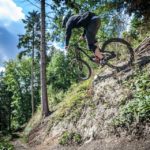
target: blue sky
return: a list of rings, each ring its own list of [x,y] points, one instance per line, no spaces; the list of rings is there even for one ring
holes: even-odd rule
[[[28,12],[34,10],[32,9],[37,9],[37,8],[33,6],[25,0],[0,0],[0,66],[2,66],[4,61],[6,61],[15,57],[15,56],[21,51],[17,49],[18,37],[19,34],[23,34],[24,32],[24,26],[21,20],[25,18],[25,16]]]

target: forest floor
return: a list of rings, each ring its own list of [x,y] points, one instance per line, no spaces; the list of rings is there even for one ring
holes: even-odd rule
[[[103,140],[98,140],[92,141],[81,146],[67,146],[55,145],[51,146],[47,145],[38,145],[40,146],[34,145],[37,147],[30,147],[26,144],[22,142],[18,139],[12,141],[13,146],[14,144],[15,150],[149,150],[150,148],[150,141],[148,137],[145,139],[139,139],[141,140],[136,139],[118,138],[111,138]]]

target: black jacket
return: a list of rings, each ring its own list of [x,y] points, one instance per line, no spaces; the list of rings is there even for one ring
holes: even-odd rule
[[[92,17],[97,15],[94,15],[96,14],[89,12],[87,12],[81,15],[77,15],[71,16],[68,20],[66,24],[66,46],[67,46],[69,45],[69,41],[71,36],[72,29],[74,28],[78,28],[83,27],[84,29],[83,37],[85,34],[85,30],[88,25],[90,22]]]

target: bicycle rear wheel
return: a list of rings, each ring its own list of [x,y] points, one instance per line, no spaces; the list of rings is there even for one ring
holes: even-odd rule
[[[73,74],[75,74],[79,80],[86,80],[90,78],[92,72],[90,66],[89,67],[88,63],[81,59],[76,59],[76,58],[71,61],[72,70]]]
[[[134,60],[134,52],[131,46],[128,42],[123,39],[119,38],[113,38],[111,39],[110,39],[105,42],[104,43],[102,47],[102,52],[106,53],[109,52],[107,53],[112,52],[114,52],[116,56],[115,58],[109,60],[107,65],[113,68],[120,68],[125,67],[131,65]]]

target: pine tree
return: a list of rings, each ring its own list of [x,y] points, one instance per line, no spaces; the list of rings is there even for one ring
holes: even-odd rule
[[[42,111],[42,115],[45,116],[45,117],[49,115],[48,100],[47,92],[46,77],[46,48],[45,33],[45,0],[41,0],[41,56],[40,54],[41,58],[40,66],[41,80],[41,97]]]

